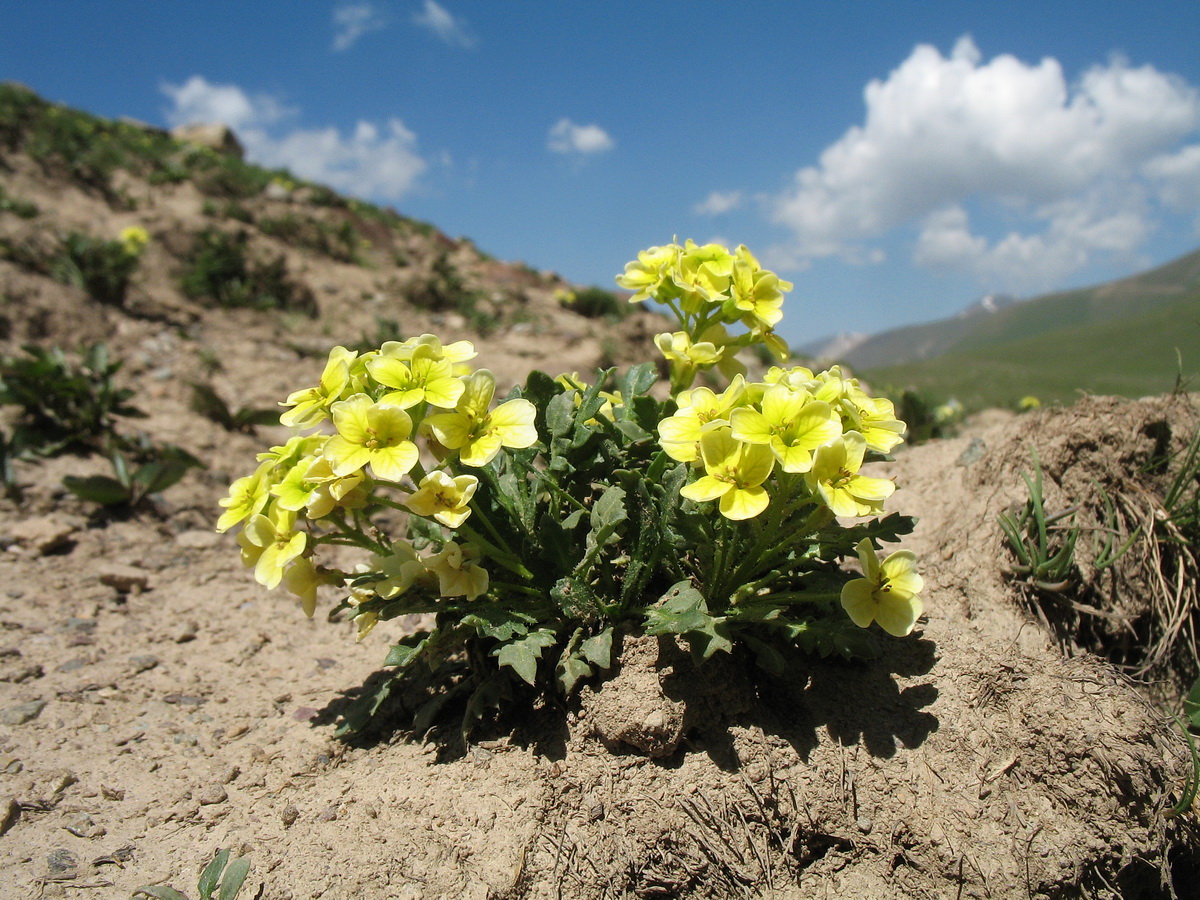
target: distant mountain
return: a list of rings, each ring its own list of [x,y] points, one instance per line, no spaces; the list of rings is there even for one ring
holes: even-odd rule
[[[839,359],[856,370],[897,366],[928,360],[951,353],[965,352],[1061,330],[1113,322],[1124,318],[1137,319],[1200,290],[1200,249],[1155,269],[1114,282],[1017,301],[1010,297],[991,295],[953,318],[905,327],[877,334],[847,350]]]
[[[1172,391],[1180,385],[1195,387],[1200,375],[1200,251],[1196,251],[1143,274],[1096,286],[1056,293],[1010,305],[992,313],[960,317],[879,334],[847,353],[842,360],[875,388],[892,393],[911,388],[935,403],[954,397],[969,408],[1011,404],[1029,394],[1045,402],[1073,402],[1081,392],[1136,397]]]

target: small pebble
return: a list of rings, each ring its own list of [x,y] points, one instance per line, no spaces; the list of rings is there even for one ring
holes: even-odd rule
[[[227,792],[222,785],[214,784],[205,788],[198,798],[200,805],[213,805],[225,802],[228,798]]]
[[[285,827],[289,827],[295,823],[299,816],[299,810],[293,805],[289,805],[281,812],[281,819]]]

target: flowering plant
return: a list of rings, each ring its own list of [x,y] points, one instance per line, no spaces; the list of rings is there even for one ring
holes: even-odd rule
[[[594,382],[536,371],[497,404],[493,374],[469,366],[476,353],[469,341],[446,344],[428,334],[361,353],[335,346],[316,385],[290,394],[280,421],[300,432],[260,456],[258,469],[232,484],[217,530],[237,527],[244,562],[266,588],[284,585],[312,616],[320,585],[336,585],[345,595],[333,612],[352,615],[361,640],[381,620],[423,613],[428,624],[393,644],[384,664],[393,670],[345,721],[342,732],[363,726],[388,695],[423,667],[445,677],[434,712],[453,694],[466,695],[463,729],[522,686],[565,694],[613,665],[613,635],[621,628],[681,637],[699,660],[744,644],[767,671],[782,672],[786,644],[823,654],[869,655],[876,639],[864,629],[876,622],[890,635],[907,636],[921,613],[921,578],[908,550],[878,560],[874,547],[911,530],[911,518],[881,514],[895,484],[860,471],[900,443],[904,429],[889,401],[872,397],[836,367],[817,374],[804,366],[772,367],[761,381],[749,381],[735,352],[762,342],[782,360],[787,348],[774,333],[788,284],[760,266],[747,249],[688,243],[644,250],[617,280],[637,304],[653,297],[673,311],[680,330],[655,337],[671,375],[665,401],[650,395],[658,373],[651,363],[600,372]],[[331,567],[318,559],[330,544],[359,548],[366,560],[351,571]],[[715,367],[728,379],[722,390],[695,381]],[[863,577],[853,579],[840,564],[857,554]]]

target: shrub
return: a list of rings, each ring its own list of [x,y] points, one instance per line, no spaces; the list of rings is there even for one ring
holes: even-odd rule
[[[125,229],[119,240],[101,240],[73,231],[63,240],[60,253],[51,265],[51,273],[57,280],[83,289],[98,302],[120,306],[123,302],[130,279],[137,268],[141,254],[149,238],[143,228]]]
[[[491,372],[466,366],[476,353],[468,341],[444,345],[432,334],[361,353],[335,346],[316,385],[288,395],[282,422],[303,431],[262,455],[257,469],[232,483],[217,530],[237,528],[242,557],[265,587],[285,586],[312,616],[320,585],[335,585],[343,595],[334,612],[349,614],[363,638],[379,621],[427,613],[433,622],[394,644],[384,663],[391,671],[365,693],[340,727],[341,734],[365,727],[387,697],[432,675],[436,687],[410,724],[422,733],[449,703],[459,703],[464,733],[491,707],[565,695],[613,668],[613,638],[628,630],[686,641],[698,661],[742,647],[770,672],[784,669],[789,647],[850,657],[874,654],[879,637],[865,630],[875,621],[892,636],[908,635],[921,615],[921,583],[911,551],[877,557],[875,545],[911,531],[912,520],[882,510],[895,485],[859,471],[900,443],[903,427],[888,401],[870,396],[840,372],[775,367],[757,384],[735,371],[737,350],[760,342],[786,354],[773,330],[786,285],[745,251],[689,243],[643,252],[618,281],[639,299],[657,298],[675,312],[681,331],[658,338],[672,371],[669,400],[654,399],[655,364],[598,373],[594,382],[536,372],[498,404]],[[351,570],[332,567],[320,557],[332,544],[358,548],[367,560]],[[724,392],[692,387],[697,374],[718,365],[729,373]],[[861,578],[843,571],[843,561],[858,558]],[[735,338],[725,327],[736,323],[747,330]]]
[[[243,231],[232,233],[210,228],[199,233],[195,239],[188,263],[181,279],[181,289],[190,298],[211,298],[221,307],[246,307],[263,310],[275,309],[296,310],[315,316],[316,306],[312,293],[290,282],[286,272],[286,262],[282,256],[265,263],[252,262],[248,257],[248,235]]]

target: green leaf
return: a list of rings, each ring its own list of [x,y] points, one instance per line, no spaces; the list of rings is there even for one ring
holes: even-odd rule
[[[1184,709],[1185,715],[1193,726],[1200,727],[1200,677],[1194,683],[1189,693],[1184,701]]]
[[[400,642],[391,647],[388,654],[383,663],[384,666],[395,666],[401,669],[406,668],[419,657],[429,644],[430,634],[425,631],[406,637]]]
[[[711,619],[703,596],[687,581],[681,581],[668,590],[660,603],[647,611],[645,622],[646,633],[654,635],[672,634],[682,634],[689,631],[703,631]]]
[[[475,630],[479,636],[492,638],[502,642],[507,642],[518,636],[526,635],[529,630],[528,626],[536,622],[536,616],[492,606],[482,606],[474,612],[464,616],[460,621],[461,625]]]
[[[222,879],[218,896],[218,900],[233,900],[241,888],[248,874],[250,866],[249,860],[243,856],[233,860],[226,870]]]
[[[743,633],[741,636],[746,645],[755,652],[757,665],[769,673],[776,676],[782,676],[786,670],[786,662],[781,652],[774,646],[752,635]]]
[[[131,482],[141,486],[143,494],[151,494],[158,493],[176,484],[186,473],[191,466],[184,462],[171,459],[152,462],[142,466],[133,474]]]
[[[593,664],[603,669],[611,668],[611,656],[613,637],[613,630],[611,626],[600,633],[583,641],[580,647],[580,652],[583,657]]]
[[[587,540],[587,548],[590,556],[596,549],[609,544],[618,527],[628,519],[628,513],[625,506],[625,490],[613,484],[607,488],[596,501],[591,512],[591,528]]]
[[[594,670],[589,665],[572,653],[565,653],[557,668],[557,678],[559,686],[563,694],[570,694],[579,681],[592,675]]]
[[[202,900],[209,900],[219,881],[221,874],[225,867],[231,852],[227,849],[221,849],[201,873],[197,886]]]
[[[624,400],[627,404],[636,397],[645,394],[658,379],[658,374],[655,364],[646,362],[630,367],[619,381],[618,388]]]
[[[604,614],[604,606],[585,579],[577,576],[568,576],[559,580],[550,591],[551,598],[567,616],[587,621],[596,619]]]
[[[565,437],[574,425],[575,413],[574,392],[557,394],[549,401],[546,411],[546,425],[551,437]]]
[[[542,650],[556,643],[556,635],[552,630],[540,629],[519,640],[505,644],[493,652],[500,666],[509,666],[525,681],[532,686],[536,680],[537,663],[541,656]]]
[[[68,475],[63,478],[63,485],[74,494],[82,499],[106,506],[113,506],[127,503],[133,498],[130,489],[111,477],[98,475],[82,478]]]

